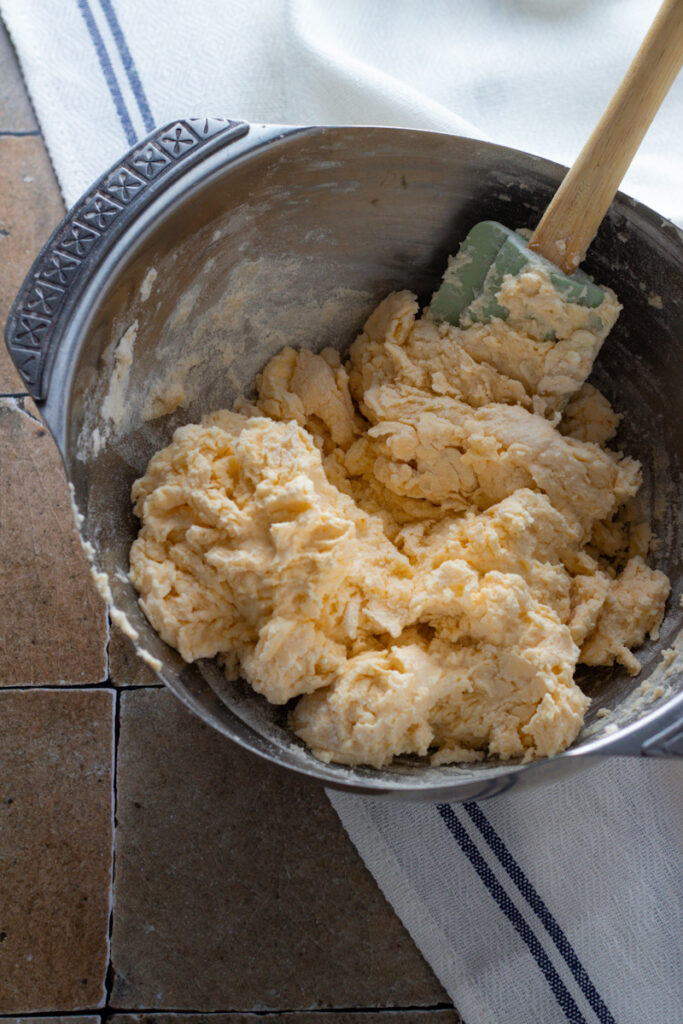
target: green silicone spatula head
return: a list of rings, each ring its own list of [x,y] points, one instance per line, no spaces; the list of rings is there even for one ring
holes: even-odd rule
[[[455,256],[451,258],[439,288],[431,300],[430,309],[433,319],[463,325],[474,322],[487,322],[496,317],[506,320],[510,312],[500,299],[500,291],[506,275],[517,276],[525,270],[539,269],[544,272],[563,301],[595,309],[601,305],[606,294],[579,270],[570,276],[562,273],[553,263],[528,249],[526,240],[519,234],[494,221],[485,221],[475,225],[464,240]],[[600,325],[597,321],[594,326],[599,329]]]
[[[449,266],[429,308],[434,319],[457,324],[508,318],[509,311],[499,294],[507,275],[517,276],[527,269],[541,270],[558,296],[571,307],[580,306],[597,311],[584,322],[588,330],[600,330],[602,317],[599,310],[606,293],[577,270],[652,119],[683,64],[683,0],[665,0],[611,102],[551,202],[528,243],[521,236],[492,221],[481,222],[472,229]]]

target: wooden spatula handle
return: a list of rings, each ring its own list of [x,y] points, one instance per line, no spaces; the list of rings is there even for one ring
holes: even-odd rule
[[[683,64],[683,0],[665,0],[620,86],[574,164],[568,172],[530,240],[529,247],[540,253],[569,274],[580,264],[651,122]]]

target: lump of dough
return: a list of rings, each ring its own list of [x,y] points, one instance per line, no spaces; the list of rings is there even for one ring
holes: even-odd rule
[[[286,347],[268,363],[259,380],[259,406],[265,414],[279,420],[293,419],[302,426],[307,426],[314,436],[327,435],[334,445],[346,449],[353,442],[355,433],[354,410],[349,391],[347,373],[341,365],[337,351],[330,348],[317,355],[307,350],[296,351]]]
[[[593,385],[585,383],[570,400],[565,408],[563,419],[559,426],[561,433],[569,437],[602,445],[613,438],[616,433],[621,418],[620,414],[615,413],[607,400]]]
[[[408,644],[377,651],[365,651],[351,658],[332,687],[301,699],[291,713],[290,722],[292,729],[321,760],[382,767],[398,754],[426,754],[433,740],[433,732],[429,724],[429,712],[433,706],[442,673],[420,646]]]
[[[255,403],[208,414],[201,423],[181,428],[133,487],[133,502],[142,526],[130,554],[130,575],[149,621],[187,661],[218,655],[229,675],[241,671],[256,691],[275,704],[289,704],[292,730],[323,760],[383,767],[400,755],[430,756],[434,764],[492,756],[527,760],[561,752],[577,737],[589,702],[573,679],[577,663],[640,665],[630,650],[657,633],[669,588],[667,577],[645,565],[643,524],[624,512],[640,484],[639,464],[606,447],[619,418],[585,377],[619,307],[609,291],[597,319],[590,309],[557,307],[544,279],[531,273],[504,281],[510,318],[459,328],[418,317],[418,303],[409,291],[392,294],[372,313],[343,366],[335,350],[314,353],[285,348],[263,368]],[[546,340],[548,324],[554,318],[555,341]]]
[[[281,424],[268,419],[212,414],[204,424],[178,429],[173,444],[152,459],[146,475],[133,486],[134,509],[144,524],[130,554],[130,577],[141,594],[141,607],[161,636],[179,650],[186,661],[235,651],[251,684],[275,703],[284,703],[298,694],[328,685],[346,659],[346,644],[352,644],[359,633],[400,635],[409,603],[411,569],[408,562],[385,537],[380,525],[326,481],[319,452],[309,436],[293,423]]]
[[[595,628],[584,642],[581,651],[581,661],[588,665],[608,665],[618,660],[632,675],[640,671],[640,663],[629,648],[641,646],[648,634],[655,640],[663,617],[665,604],[670,592],[670,582],[664,573],[649,568],[640,555],[630,559],[623,572],[611,583],[602,606]]]

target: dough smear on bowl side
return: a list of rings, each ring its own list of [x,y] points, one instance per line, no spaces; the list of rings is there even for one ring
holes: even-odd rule
[[[284,349],[268,363],[259,379],[257,402],[220,410],[176,431],[172,444],[155,455],[131,492],[141,529],[130,551],[130,576],[149,622],[188,661],[219,656],[230,679],[240,674],[273,704],[292,702],[290,726],[320,760],[383,767],[399,754],[430,755],[433,763],[550,756],[566,748],[578,735],[589,701],[574,681],[575,666],[620,663],[632,674],[641,668],[632,650],[657,633],[670,587],[667,576],[646,566],[648,531],[633,521],[628,507],[641,482],[638,462],[607,447],[620,420],[604,397],[584,379],[620,308],[608,289],[598,318],[578,305],[555,321],[553,341],[534,328],[534,303],[546,319],[549,281],[538,268],[504,281],[509,308],[522,303],[525,316],[457,327],[422,316],[410,292],[391,293],[373,312],[343,365],[337,352]]]

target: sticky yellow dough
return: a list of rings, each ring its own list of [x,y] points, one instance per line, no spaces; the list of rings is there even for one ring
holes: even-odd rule
[[[619,422],[606,400],[584,381],[602,339],[564,317],[558,343],[540,340],[501,321],[460,329],[419,318],[415,297],[405,291],[389,296],[371,316],[344,367],[333,349],[317,354],[286,349],[269,362],[258,382],[258,399],[180,429],[132,489],[142,528],[130,552],[131,577],[150,622],[187,661],[219,655],[230,677],[241,672],[256,690],[277,705],[298,698],[290,714],[291,727],[321,760],[383,766],[400,753],[431,754],[433,762],[551,755],[569,746],[580,729],[589,700],[572,679],[577,661],[599,666],[619,661],[632,673],[640,668],[631,648],[656,635],[670,586],[666,577],[646,566],[647,531],[618,512],[639,488],[639,464],[604,447]],[[525,275],[523,303],[548,288]],[[601,316],[608,325],[617,317],[618,305],[610,292]],[[507,301],[514,304],[515,279],[509,279]]]

